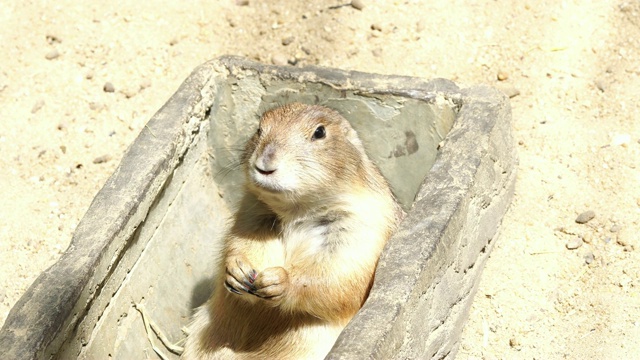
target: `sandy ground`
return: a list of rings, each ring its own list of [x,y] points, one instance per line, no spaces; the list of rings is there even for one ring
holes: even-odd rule
[[[364,1],[362,11],[349,6],[329,10],[340,1],[291,2],[283,1],[213,1],[98,2],[3,0],[0,9],[0,252],[0,325],[10,309],[40,272],[55,262],[68,245],[74,229],[93,198],[147,120],[166,101],[194,67],[207,60],[225,54],[243,55],[263,62],[309,64],[380,73],[449,78],[463,85],[485,83],[519,94],[512,98],[514,134],[518,145],[520,163],[515,198],[505,218],[498,242],[487,264],[458,353],[458,359],[611,359],[640,357],[640,169],[640,1],[605,0],[589,2],[552,0],[534,1]],[[596,217],[584,224],[575,223],[576,216],[591,209]]]

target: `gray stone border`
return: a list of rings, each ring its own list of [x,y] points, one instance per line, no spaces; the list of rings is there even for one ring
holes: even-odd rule
[[[480,279],[481,272],[493,246],[497,230],[513,196],[517,163],[510,125],[510,106],[504,95],[489,87],[476,87],[461,91],[463,100],[458,119],[446,139],[441,152],[419,191],[412,209],[386,247],[380,260],[371,294],[364,307],[342,333],[330,354],[328,359],[360,358],[383,359],[432,359],[455,358],[461,333]]]

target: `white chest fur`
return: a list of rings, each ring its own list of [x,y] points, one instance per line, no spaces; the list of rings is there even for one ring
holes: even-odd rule
[[[285,261],[290,262],[305,261],[311,259],[316,259],[321,258],[326,251],[328,244],[329,225],[319,223],[318,221],[311,219],[305,219],[292,222],[284,226],[282,236],[282,241],[285,252]]]

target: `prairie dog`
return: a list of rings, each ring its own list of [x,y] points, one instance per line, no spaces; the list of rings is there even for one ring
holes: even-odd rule
[[[386,181],[368,157],[355,131],[345,119],[335,111],[324,107],[294,103],[268,111],[261,117],[258,130],[248,142],[241,159],[246,178],[245,193],[226,239],[214,292],[208,302],[196,311],[183,354],[184,359],[322,359],[328,353],[341,331],[361,307],[368,295],[377,261],[387,240],[395,229],[402,213]]]

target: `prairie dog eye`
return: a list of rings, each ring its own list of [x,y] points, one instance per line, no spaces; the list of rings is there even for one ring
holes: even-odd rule
[[[313,134],[312,139],[313,140],[317,140],[322,139],[326,137],[326,130],[324,126],[322,125],[321,125],[317,127]]]
[[[256,132],[257,135],[260,136],[262,135],[262,131],[261,127],[258,127],[257,131]]]

